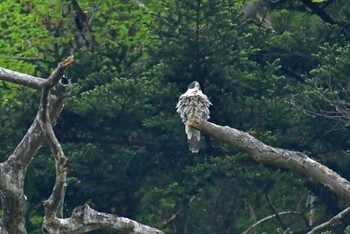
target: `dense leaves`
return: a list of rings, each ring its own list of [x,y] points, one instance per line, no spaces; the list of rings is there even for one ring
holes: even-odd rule
[[[350,2],[341,1],[271,1],[260,6],[255,17],[242,21],[243,1],[196,0],[132,1],[46,1],[33,0],[28,1],[1,1],[0,6],[0,66],[38,76],[47,76],[54,65],[69,53],[75,54],[76,61],[67,74],[75,87],[55,129],[70,161],[69,185],[65,202],[67,216],[75,206],[87,203],[99,210],[126,216],[163,229],[168,233],[241,233],[259,220],[279,212],[292,212],[260,223],[254,230],[258,233],[264,232],[271,233],[286,230],[304,233],[312,227],[328,219],[345,207],[344,201],[339,200],[318,184],[292,172],[257,164],[235,149],[203,136],[199,156],[188,153],[183,124],[175,112],[177,98],[193,80],[198,80],[212,103],[211,120],[216,123],[231,126],[250,133],[264,142],[277,147],[304,151],[350,180],[347,129],[349,119],[348,110],[349,36],[348,31]],[[38,94],[34,91],[0,82],[0,115],[1,159],[9,155],[33,119],[38,105]],[[31,164],[26,184],[26,194],[28,198],[28,223],[31,233],[38,233],[43,213],[41,201],[49,196],[54,180],[53,162],[48,149],[44,147]],[[259,20],[265,17],[271,19],[271,27],[265,27]],[[343,232],[348,224],[346,219],[337,231]]]

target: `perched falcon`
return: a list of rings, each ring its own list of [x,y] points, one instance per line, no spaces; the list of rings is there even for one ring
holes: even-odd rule
[[[202,92],[200,88],[200,84],[196,81],[194,81],[188,86],[188,90],[183,94],[179,98],[179,100],[176,106],[177,111],[182,119],[182,121],[185,125],[185,131],[187,135],[189,142],[189,150],[193,153],[198,153],[199,149],[200,131],[195,129],[188,126],[188,122],[199,122],[204,119],[205,120],[209,119],[209,106],[212,105],[207,96]]]

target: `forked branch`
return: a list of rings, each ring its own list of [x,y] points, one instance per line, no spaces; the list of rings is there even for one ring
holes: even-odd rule
[[[342,219],[347,215],[350,213],[350,207],[347,208],[338,214],[328,221],[326,222],[321,224],[313,229],[309,232],[306,234],[311,234],[320,233],[321,231],[326,229],[332,226],[335,226],[337,222],[338,222]]]
[[[3,212],[0,221],[0,234],[7,234],[12,233],[21,234],[27,233],[25,225],[26,197],[24,194],[24,182],[26,175],[27,168],[46,138],[55,157],[56,165],[56,181],[51,195],[45,202],[45,215],[42,228],[44,233],[82,233],[94,230],[101,229],[113,232],[128,233],[157,233],[162,234],[163,232],[154,228],[136,222],[132,220],[115,216],[115,215],[97,212],[86,205],[85,206],[76,208],[70,218],[64,219],[62,210],[66,186],[67,160],[60,144],[56,137],[52,127],[55,123],[63,107],[64,102],[71,89],[71,85],[68,79],[63,76],[65,70],[73,61],[72,55],[58,65],[58,66],[48,79],[44,79],[15,72],[4,68],[0,68],[0,80],[6,81],[30,87],[41,91],[40,107],[37,115],[34,121],[23,138],[6,162],[0,163],[0,194],[1,204]]]
[[[6,161],[0,164],[0,187],[1,191],[0,195],[2,208],[3,211],[0,223],[1,227],[1,233],[26,233],[25,221],[26,203],[26,197],[24,194],[24,182],[26,175],[27,168],[41,146],[44,140],[44,135],[41,129],[39,121],[39,113],[25,135],[14,151]],[[47,113],[50,118],[50,122],[54,123],[58,117],[62,109],[65,98],[70,91],[71,87],[69,82],[62,77],[65,67],[59,65],[59,69],[56,69],[52,75],[56,80],[57,85],[52,87],[53,94],[47,100],[49,108]],[[2,68],[0,68],[0,80],[11,82],[17,84],[27,86],[39,90],[41,90],[46,80],[38,77],[30,76]]]
[[[110,214],[98,212],[92,209],[87,205],[81,207],[75,208],[71,217],[63,220],[63,206],[66,188],[67,166],[68,159],[67,159],[59,142],[54,133],[50,119],[49,112],[49,99],[51,90],[60,79],[63,74],[62,70],[72,63],[74,57],[68,57],[65,61],[61,62],[54,73],[46,81],[42,83],[42,89],[39,115],[39,122],[42,130],[50,146],[55,158],[56,176],[55,184],[51,196],[44,202],[45,210],[45,215],[42,227],[42,231],[45,233],[84,233],[95,230],[105,230],[114,232],[129,233],[149,233],[162,234],[163,232],[154,228],[141,224],[129,219],[120,217]]]
[[[65,194],[66,183],[67,165],[68,160],[64,154],[62,147],[57,139],[53,130],[49,112],[49,101],[51,89],[56,85],[63,75],[64,72],[68,65],[70,65],[73,61],[73,56],[70,56],[64,61],[59,64],[54,73],[46,80],[42,84],[42,88],[40,104],[39,115],[39,122],[42,130],[47,140],[54,155],[55,160],[56,174],[56,178],[54,187],[51,196],[44,203],[45,208],[45,212],[44,223],[50,223],[53,219],[56,216],[63,219],[63,202]]]

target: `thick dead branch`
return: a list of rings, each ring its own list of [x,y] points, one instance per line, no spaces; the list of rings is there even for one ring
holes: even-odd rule
[[[5,69],[0,68],[0,80],[8,81],[22,85],[25,85],[42,91],[39,110],[36,118],[24,137],[8,160],[0,164],[0,195],[3,212],[0,222],[0,234],[6,234],[11,233],[22,234],[26,233],[25,218],[26,197],[23,190],[25,177],[28,166],[46,137],[55,157],[56,165],[56,181],[51,195],[45,203],[45,215],[42,229],[44,233],[82,233],[94,230],[104,230],[121,233],[157,233],[162,234],[163,232],[154,228],[141,224],[129,219],[119,217],[109,214],[97,212],[86,205],[75,209],[71,217],[67,219],[63,219],[63,203],[65,194],[66,184],[67,159],[65,156],[61,146],[55,135],[52,127],[57,119],[62,109],[64,101],[71,89],[70,83],[63,75],[68,65],[72,64],[73,58],[72,56],[60,63],[56,69],[48,79],[37,78],[18,73]]]
[[[18,72],[3,68],[0,67],[0,80],[6,81],[14,83],[21,85],[27,86],[38,90],[41,90],[41,85],[45,80],[45,79],[20,73]]]
[[[350,183],[332,170],[310,158],[305,154],[301,152],[286,150],[269,146],[258,140],[249,134],[227,126],[223,127],[203,120],[201,123],[192,125],[192,127],[195,127],[213,137],[235,146],[248,153],[255,161],[274,165],[280,167],[291,169],[304,175],[322,184],[340,197],[344,198],[348,202],[350,203]]]
[[[42,145],[44,138],[39,122],[39,117],[40,113],[38,113],[37,117],[32,124],[23,138],[7,161],[0,164],[0,186],[1,190],[0,195],[3,212],[3,216],[1,217],[2,229],[1,233],[26,233],[25,222],[25,217],[26,197],[24,194],[24,181],[27,169],[29,164],[35,155],[37,151]],[[61,63],[51,76],[55,78],[55,84],[52,84],[52,94],[47,100],[49,108],[47,112],[51,123],[54,123],[58,117],[62,109],[65,97],[67,96],[71,88],[70,83],[64,78],[62,78],[63,73],[66,68]],[[48,83],[47,80],[26,75],[1,68],[0,71],[0,79],[6,81],[12,82],[17,84],[24,85],[37,89],[41,89],[44,83]]]
[[[38,83],[41,90],[46,83],[52,88],[52,94],[48,100],[49,104],[48,103],[49,108],[48,113],[50,117],[50,122],[54,124],[62,109],[65,98],[69,93],[71,89],[71,85],[67,79],[62,76],[67,66],[64,62],[73,57],[69,57],[68,59],[60,63],[56,69],[47,80],[42,78]],[[15,160],[17,162],[27,166],[34,156],[39,148],[40,148],[44,138],[40,125],[39,121],[40,109],[36,118],[24,137],[8,160]]]
[[[338,214],[328,221],[316,227],[306,234],[309,234],[320,233],[320,231],[325,230],[327,228],[332,227],[330,226],[335,226],[337,222],[338,222],[343,218],[350,213],[350,207],[347,208]]]
[[[55,218],[49,226],[43,226],[43,233],[64,234],[72,233],[76,234],[81,233],[86,233],[95,230],[103,230],[108,231],[114,233],[137,234],[165,234],[159,230],[146,225],[143,225],[127,218],[119,217],[114,215],[96,211],[91,208],[86,204],[84,206],[78,207],[74,209],[70,218],[65,219],[61,219]]]
[[[66,186],[67,162],[68,160],[65,156],[62,148],[53,131],[52,124],[50,119],[49,108],[49,99],[51,90],[56,84],[63,75],[62,70],[72,63],[73,59],[73,56],[70,56],[64,61],[60,63],[56,70],[42,85],[42,91],[39,112],[39,122],[42,130],[48,142],[53,153],[55,158],[56,172],[56,178],[54,187],[51,195],[48,200],[44,201],[45,209],[45,213],[44,222],[50,222],[56,216],[63,219],[63,202],[65,194]]]
[[[75,209],[71,217],[67,219],[63,219],[63,206],[66,188],[67,164],[68,160],[64,154],[62,147],[57,139],[53,130],[49,115],[49,98],[51,89],[59,80],[60,72],[55,72],[42,85],[42,90],[39,114],[39,122],[42,130],[50,146],[55,158],[56,174],[55,184],[51,196],[44,202],[45,210],[45,215],[43,223],[42,230],[45,233],[85,233],[94,230],[105,230],[124,233],[162,233],[161,231],[125,218],[121,218],[110,214],[102,213],[96,211],[92,209],[87,205]],[[73,57],[71,56],[60,64],[56,70],[59,71],[61,67],[66,67],[73,61]]]

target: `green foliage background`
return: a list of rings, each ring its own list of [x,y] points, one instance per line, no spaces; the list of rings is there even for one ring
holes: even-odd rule
[[[0,4],[0,66],[40,77],[47,77],[60,60],[73,53],[76,59],[67,74],[75,87],[55,129],[70,161],[69,182],[65,203],[67,217],[74,207],[87,203],[98,210],[132,218],[140,222],[160,228],[167,233],[241,233],[255,222],[276,212],[293,211],[302,215],[281,215],[283,223],[273,218],[258,225],[255,233],[275,233],[287,230],[303,233],[311,228],[305,222],[316,225],[330,218],[347,206],[318,183],[293,172],[271,166],[257,164],[241,151],[204,136],[199,156],[188,153],[183,124],[175,111],[177,98],[193,80],[198,80],[213,104],[211,108],[211,119],[214,123],[231,126],[249,133],[271,146],[307,152],[311,157],[328,166],[349,180],[349,166],[347,119],[339,119],[327,100],[338,97],[347,102],[350,47],[348,30],[350,5],[349,1],[312,1],[320,7],[329,2],[324,11],[342,23],[328,24],[299,1],[270,1],[265,7],[272,22],[272,28],[263,28],[255,18],[242,23],[240,16],[243,2],[231,0],[165,0],[125,1],[121,0],[95,1],[81,0],[77,1],[89,24],[82,29],[78,27],[79,19],[71,1],[43,1],[39,0],[17,1],[4,0]],[[4,161],[11,153],[34,118],[39,102],[38,92],[0,81],[0,134],[1,142],[0,157]],[[54,180],[54,164],[48,148],[44,146],[32,163],[26,180],[26,194],[28,198],[28,229],[30,233],[39,233],[43,212],[42,201],[50,195]],[[336,231],[344,231],[349,222],[346,218]],[[92,40],[80,42],[81,38],[87,40],[87,28],[91,32]],[[330,119],[317,115],[329,111]],[[312,196],[315,200],[312,204],[308,202]]]

